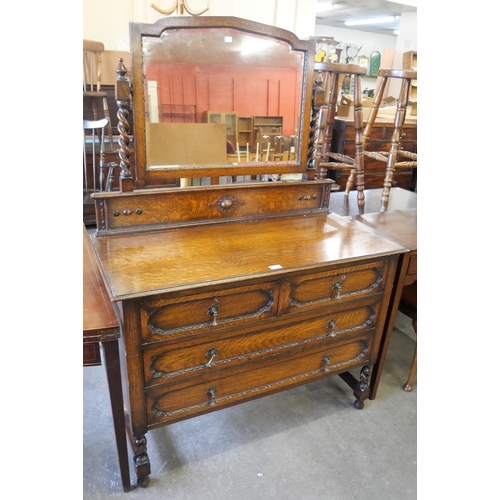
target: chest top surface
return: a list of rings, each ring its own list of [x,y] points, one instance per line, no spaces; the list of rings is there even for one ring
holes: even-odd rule
[[[186,227],[154,232],[93,238],[93,243],[99,259],[112,300],[117,301],[162,293],[176,292],[233,283],[243,280],[259,280],[312,269],[321,269],[332,265],[400,253],[406,250],[396,244],[372,234],[361,227],[333,214],[327,215],[292,217],[280,219]]]

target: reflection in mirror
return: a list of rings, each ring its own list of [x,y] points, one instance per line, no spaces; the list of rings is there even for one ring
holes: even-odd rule
[[[251,34],[232,28],[188,28],[164,30],[160,37],[146,36],[142,38],[147,170],[163,170],[185,166],[191,168],[221,165],[251,166],[261,164],[300,165],[302,98],[306,59],[303,51],[295,50],[286,42],[273,38]]]

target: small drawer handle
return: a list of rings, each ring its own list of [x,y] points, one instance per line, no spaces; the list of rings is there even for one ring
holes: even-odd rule
[[[212,406],[215,405],[215,397],[217,390],[217,388],[213,386],[207,389],[206,394],[211,400],[209,404]]]
[[[338,334],[335,331],[336,323],[334,319],[331,319],[327,324],[327,328],[332,330],[328,335],[332,337],[334,337]]]
[[[340,280],[336,280],[332,286],[332,291],[336,292],[336,298],[339,298],[341,290],[342,290],[342,281]]]
[[[218,349],[215,347],[211,347],[213,348],[208,349],[206,353],[206,357],[210,359],[209,360],[205,365],[208,367],[214,366],[213,365],[213,361],[215,357],[216,357],[218,353]]]
[[[210,305],[207,310],[207,314],[213,316],[212,326],[217,326],[217,317],[219,309],[219,305],[215,304]]]
[[[324,369],[325,372],[329,372],[330,370],[329,363],[330,365],[330,357],[329,355],[325,355],[321,360],[322,363],[326,365]]]

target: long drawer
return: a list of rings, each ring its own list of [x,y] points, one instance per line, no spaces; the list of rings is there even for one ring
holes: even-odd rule
[[[326,337],[312,347],[290,348],[279,356],[252,360],[237,366],[206,373],[197,377],[184,378],[172,383],[151,388],[146,391],[146,407],[148,426],[152,427],[193,416],[280,390],[287,386],[295,385],[331,374],[345,371],[368,360],[373,334],[373,329],[345,339]]]
[[[198,337],[196,341],[171,343],[156,348],[146,349],[144,353],[144,378],[146,387],[159,384],[185,376],[202,374],[212,372],[218,368],[233,366],[255,359],[277,355],[287,349],[306,347],[329,337],[339,339],[372,328],[376,325],[380,305],[378,299],[372,298],[365,301],[340,305],[329,313],[298,322],[294,315],[277,322],[272,328],[267,324],[259,327],[251,326],[244,328],[226,330],[222,332]]]

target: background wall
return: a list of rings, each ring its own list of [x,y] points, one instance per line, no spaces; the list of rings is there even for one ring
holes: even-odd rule
[[[315,7],[318,0],[189,0],[188,4],[195,12],[210,7],[204,16],[234,16],[279,27],[294,32],[300,39],[312,36],[332,36],[337,40],[363,47],[358,54],[369,56],[374,51],[380,52],[384,59],[384,51],[387,51],[389,60],[393,61],[393,67],[401,67],[403,51],[417,50],[417,13],[403,13],[401,19],[400,34],[396,36],[374,34],[361,31],[329,27],[315,24]],[[129,51],[129,21],[153,23],[164,16],[150,6],[152,0],[83,0],[83,38],[101,41],[107,50]],[[374,77],[363,77],[362,88],[374,89],[378,80]],[[165,10],[172,6],[174,0],[155,0],[155,4]],[[399,91],[399,84],[395,81],[389,88],[388,94],[395,97]]]
[[[188,5],[194,11],[200,11],[208,6],[209,10],[203,16],[234,16],[279,27],[293,32],[300,38],[306,38],[314,33],[316,0],[189,0]],[[128,50],[128,27],[130,21],[152,23],[164,16],[156,11],[150,6],[152,0],[83,0],[83,38],[101,41],[107,50]],[[156,0],[154,3],[159,7],[166,10],[172,6],[174,0]]]

